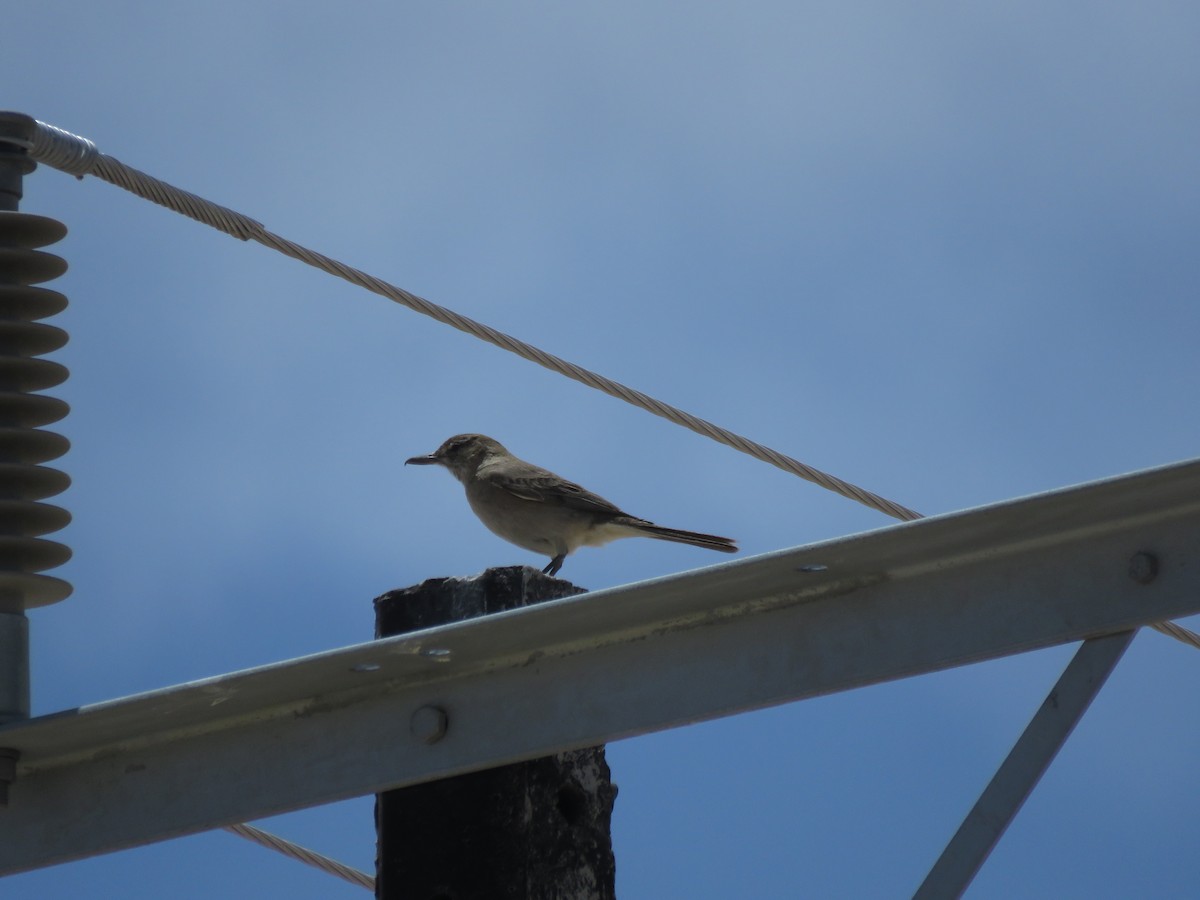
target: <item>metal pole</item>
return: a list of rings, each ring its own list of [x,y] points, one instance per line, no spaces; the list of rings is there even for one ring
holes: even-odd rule
[[[1123,655],[1136,631],[1128,631],[1084,642],[1020,738],[915,894],[915,900],[948,900],[962,895]]]
[[[615,794],[602,745],[511,764],[378,794],[376,808],[378,839],[376,896],[382,900],[436,900],[440,898],[503,900],[615,900],[615,863],[611,846],[610,823]],[[414,587],[385,594],[376,600],[378,638],[583,593],[579,588],[526,567],[490,569],[470,579],[432,579]],[[409,723],[410,733],[434,752],[454,740],[457,710],[450,704],[439,704],[435,695],[429,704],[415,709]],[[451,651],[431,645],[423,650],[434,661]]]

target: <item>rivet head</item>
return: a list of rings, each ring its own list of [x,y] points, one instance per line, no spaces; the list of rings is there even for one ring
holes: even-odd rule
[[[1130,558],[1129,565],[1129,577],[1136,582],[1142,584],[1149,584],[1157,578],[1159,564],[1157,558],[1154,554],[1144,551],[1139,551]]]
[[[419,707],[412,715],[410,722],[410,731],[415,738],[426,744],[432,744],[441,740],[445,735],[448,724],[448,718],[446,713],[442,708],[430,705]]]

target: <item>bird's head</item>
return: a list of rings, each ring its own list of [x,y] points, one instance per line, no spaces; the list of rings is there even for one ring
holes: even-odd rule
[[[445,467],[461,481],[472,476],[486,458],[495,454],[506,454],[506,449],[497,441],[481,434],[461,434],[448,438],[434,453],[407,459],[405,464],[426,465],[441,465]]]

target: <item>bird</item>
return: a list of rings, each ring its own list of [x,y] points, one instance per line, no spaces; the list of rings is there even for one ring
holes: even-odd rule
[[[495,439],[479,434],[458,434],[447,439],[432,453],[407,459],[404,465],[441,465],[463,484],[469,505],[484,525],[496,535],[526,550],[552,557],[542,572],[553,577],[560,571],[567,556],[582,546],[600,546],[616,539],[639,536],[677,542],[729,553],[738,552],[734,539],[665,527],[627,513],[609,501],[545,469],[516,457]]]

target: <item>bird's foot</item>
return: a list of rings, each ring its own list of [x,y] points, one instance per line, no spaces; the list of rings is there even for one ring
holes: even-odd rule
[[[561,568],[565,559],[565,554],[559,554],[551,559],[550,563],[541,572],[550,576],[555,576]]]

